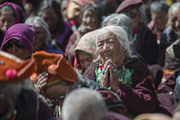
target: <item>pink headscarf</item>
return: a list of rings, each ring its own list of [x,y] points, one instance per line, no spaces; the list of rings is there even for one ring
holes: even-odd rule
[[[5,49],[5,44],[12,39],[14,39],[18,40],[23,43],[26,48],[31,56],[33,47],[33,42],[35,39],[35,35],[36,35],[35,31],[34,26],[26,24],[16,24],[12,26],[11,26],[6,33],[4,39],[0,50],[5,51],[6,47]]]
[[[13,3],[10,2],[6,2],[0,5],[0,10],[3,6],[8,5],[10,5],[12,7],[15,12],[16,16],[16,24],[19,23],[24,23],[25,17],[24,13],[20,6],[17,5]]]

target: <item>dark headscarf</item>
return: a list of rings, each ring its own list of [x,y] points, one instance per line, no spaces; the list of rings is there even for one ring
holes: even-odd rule
[[[3,6],[8,5],[12,7],[15,13],[16,19],[16,24],[19,23],[24,23],[25,17],[24,11],[21,9],[21,7],[13,3],[9,2],[6,2],[0,5],[0,10]]]
[[[26,24],[16,24],[12,26],[11,26],[6,33],[4,39],[0,50],[1,50],[5,51],[6,47],[5,49],[5,44],[12,39],[14,39],[18,40],[23,43],[26,48],[31,56],[33,47],[33,42],[35,39],[35,31],[34,26]]]
[[[117,9],[115,13],[120,13],[125,11],[126,10],[136,8],[142,5],[144,3],[140,0],[126,0],[122,2]]]

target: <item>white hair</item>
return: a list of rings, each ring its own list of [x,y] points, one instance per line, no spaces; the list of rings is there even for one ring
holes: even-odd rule
[[[101,120],[105,115],[106,106],[105,108],[105,102],[100,94],[96,91],[85,88],[81,88],[73,91],[65,98],[62,109],[62,114],[63,120]]]
[[[43,32],[43,33],[45,37],[44,43],[47,45],[51,39],[51,35],[49,31],[49,28],[47,24],[41,17],[37,16],[33,16],[28,18],[27,18],[25,22],[25,24],[35,25],[33,26],[38,27],[42,27],[44,29]]]
[[[124,48],[126,52],[125,53],[125,57],[127,56],[131,56],[130,47],[130,40],[128,40],[127,34],[123,28],[119,26],[107,26],[101,29],[100,30],[96,37],[96,53],[98,50],[97,44],[99,35],[106,31],[107,30],[111,31],[117,38],[118,42],[120,43],[120,47],[123,47]],[[100,54],[95,61],[96,62],[100,60]]]

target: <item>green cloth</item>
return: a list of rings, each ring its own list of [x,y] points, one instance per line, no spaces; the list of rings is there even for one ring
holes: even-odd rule
[[[132,88],[133,88],[132,82],[132,78],[133,70],[129,69],[124,68],[126,69],[125,70],[124,81],[123,81],[119,83],[124,84]],[[95,72],[96,76],[96,82],[100,84],[101,84],[102,79],[101,75],[102,77],[102,72],[100,68],[96,68]],[[123,79],[122,78],[122,68],[117,68],[117,71],[119,75],[119,80]],[[99,65],[102,65],[100,62]]]

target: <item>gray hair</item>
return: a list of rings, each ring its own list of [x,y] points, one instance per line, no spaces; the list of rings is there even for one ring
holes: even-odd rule
[[[130,18],[126,15],[122,13],[118,14],[112,14],[106,17],[103,21],[101,25],[101,29],[102,28],[106,26],[112,25],[117,26],[119,26],[125,30],[128,35],[128,38],[131,43],[132,39],[132,35],[133,37],[132,30],[132,23]]]
[[[131,56],[130,47],[130,43],[128,39],[127,34],[123,28],[119,26],[107,26],[101,29],[100,30],[96,37],[96,46],[99,46],[97,44],[99,35],[101,34],[107,29],[113,33],[117,38],[117,39],[122,47],[124,47],[125,51],[126,51],[125,56]],[[100,61],[100,54],[97,59],[96,58],[95,62]],[[96,51],[98,51],[98,47],[96,47]]]
[[[148,22],[146,15],[145,9],[143,5],[140,6],[140,8],[139,6],[137,10],[140,16],[143,21],[141,22],[145,22],[143,23],[147,24],[147,20]]]
[[[45,37],[44,43],[47,45],[51,39],[51,35],[49,31],[48,25],[47,24],[41,17],[37,16],[33,16],[28,18],[27,18],[25,22],[25,24],[35,25],[33,26],[38,27],[42,27],[44,29],[43,32],[43,33]]]
[[[151,3],[150,7],[150,11],[152,12],[156,12],[154,13],[159,12],[163,12],[167,14],[169,8],[168,4],[164,1],[160,0],[162,1],[155,1],[152,3]]]
[[[168,12],[168,22],[166,26],[167,27],[170,29],[172,29],[171,25],[170,24],[170,14],[171,10],[175,9],[177,6],[180,10],[180,2],[175,2],[177,3],[172,4],[169,9]]]
[[[106,105],[105,107],[105,102],[101,95],[96,91],[85,88],[81,88],[73,91],[65,98],[62,109],[62,116],[64,120],[101,120],[105,115]]]

